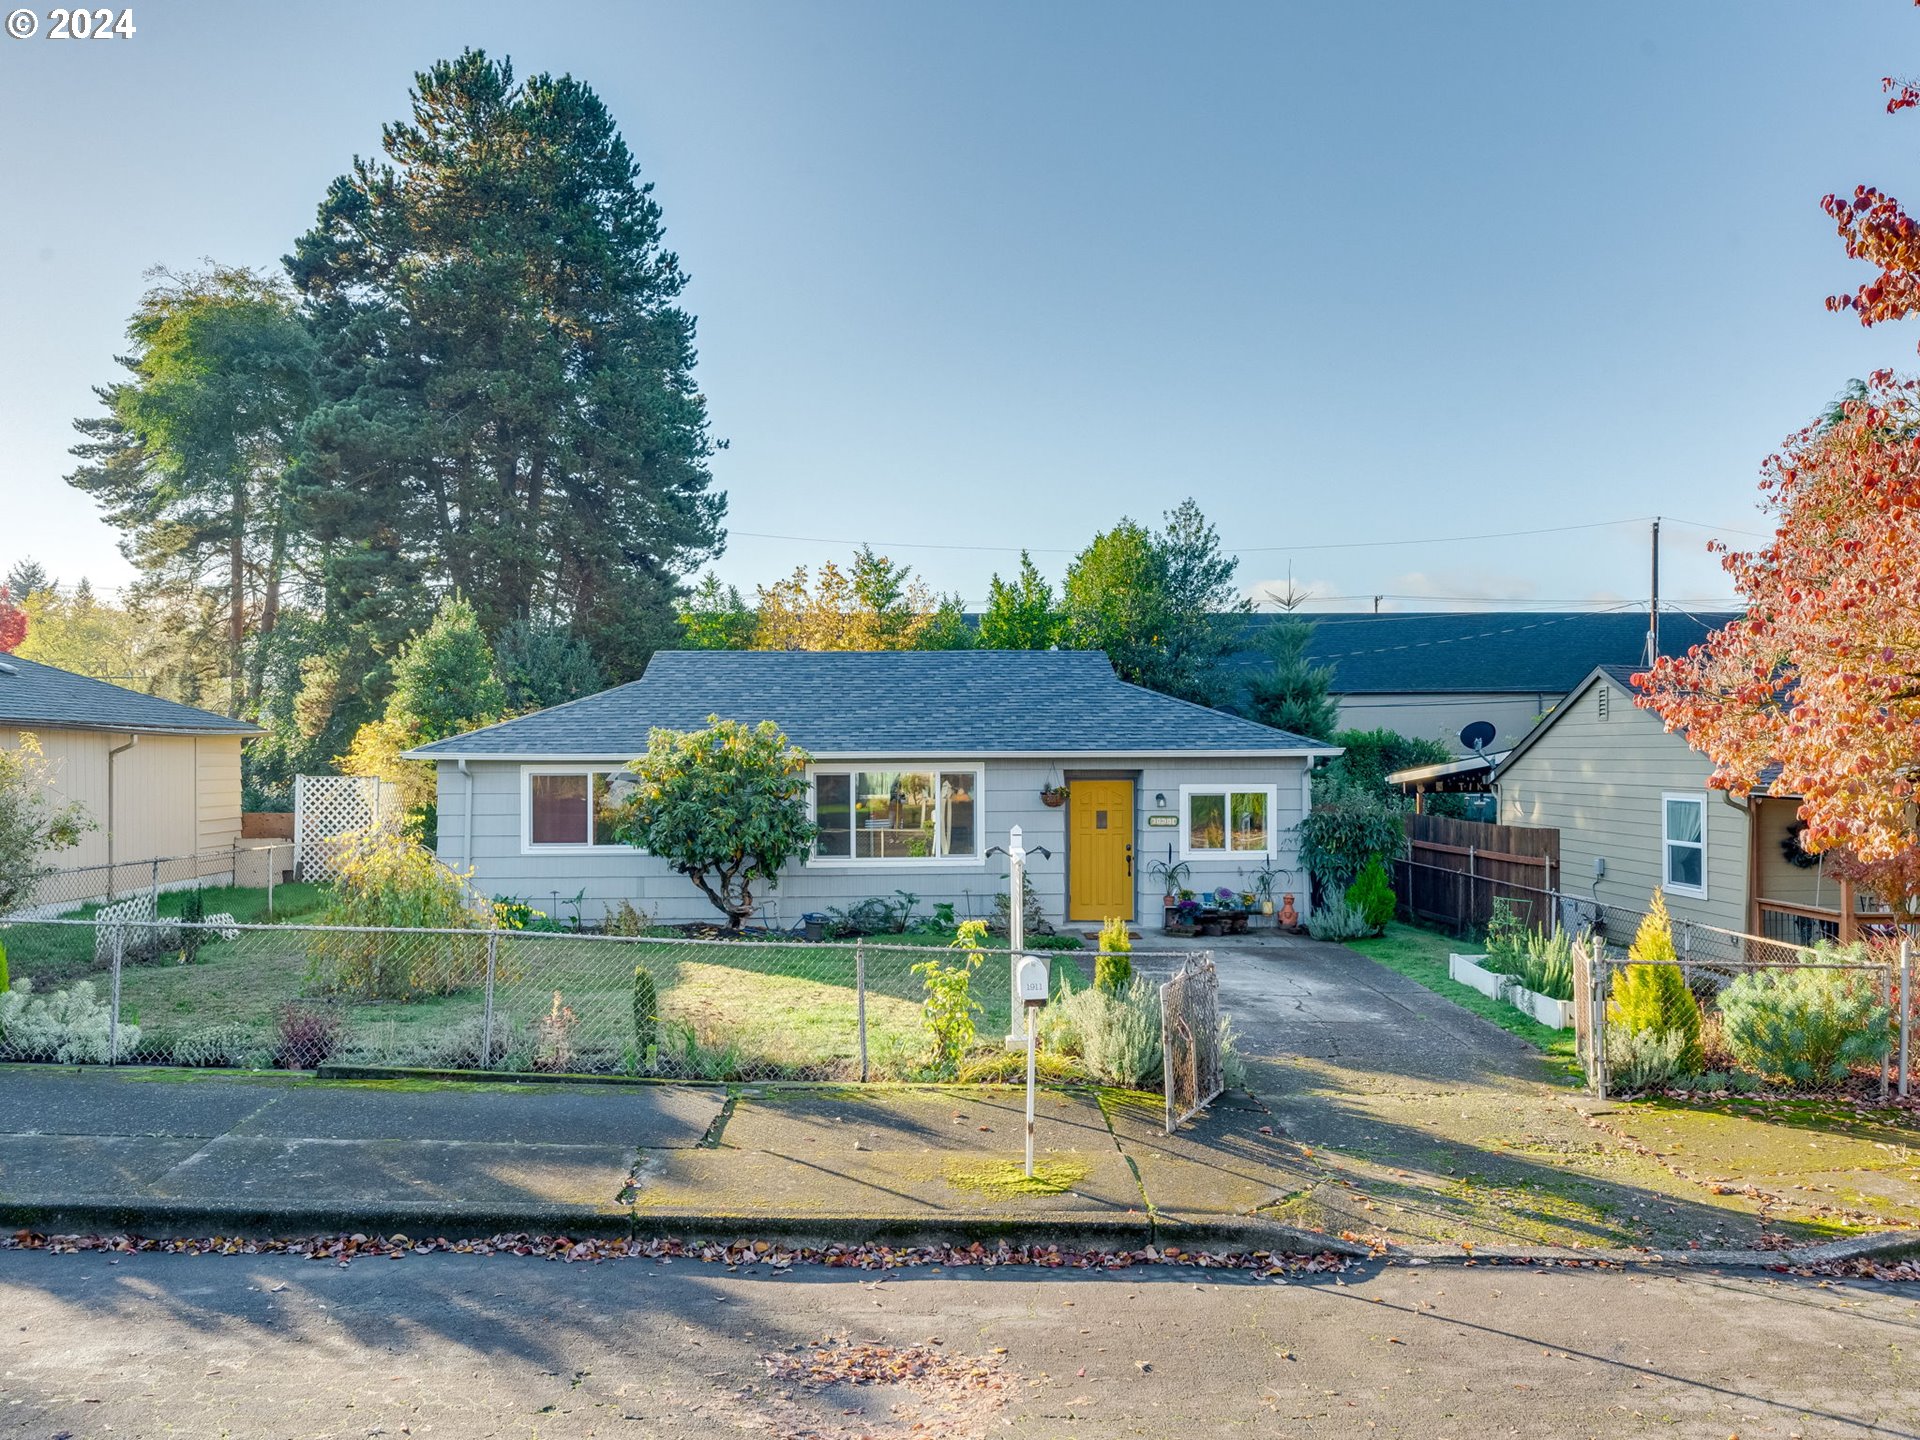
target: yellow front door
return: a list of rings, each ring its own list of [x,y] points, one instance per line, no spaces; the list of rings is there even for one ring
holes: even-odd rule
[[[1130,780],[1076,779],[1069,783],[1069,920],[1099,922],[1113,916],[1130,922],[1134,917],[1133,845],[1134,839],[1134,785]]]

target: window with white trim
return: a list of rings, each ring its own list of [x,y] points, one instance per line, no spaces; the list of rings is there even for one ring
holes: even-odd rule
[[[523,847],[527,849],[582,850],[623,847],[613,830],[619,813],[637,778],[620,768],[579,766],[575,767],[540,767],[523,771]]]
[[[813,812],[818,831],[813,852],[815,860],[830,862],[903,862],[980,859],[983,816],[979,797],[982,771],[976,768],[876,769],[850,768],[844,769],[817,768],[813,773]]]
[[[1697,896],[1705,897],[1704,834],[1705,797],[1701,796],[1667,794],[1662,797],[1663,835],[1663,882],[1666,889]]]
[[[1181,786],[1183,849],[1187,857],[1273,854],[1276,788],[1272,786],[1236,787]]]

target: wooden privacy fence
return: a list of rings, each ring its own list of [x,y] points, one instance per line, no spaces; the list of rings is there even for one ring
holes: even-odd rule
[[[1482,929],[1491,917],[1496,899],[1507,899],[1532,925],[1552,926],[1550,896],[1560,878],[1560,835],[1558,829],[1503,825],[1422,814],[1406,816],[1408,856],[1396,864],[1397,891],[1402,909],[1413,920],[1442,924],[1459,931]]]

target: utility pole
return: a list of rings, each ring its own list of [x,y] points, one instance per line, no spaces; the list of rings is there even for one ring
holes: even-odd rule
[[[1373,613],[1376,615],[1380,613],[1380,609],[1381,603],[1384,597],[1377,594],[1373,596]]]
[[[1656,516],[1652,521],[1651,532],[1651,593],[1647,647],[1647,663],[1650,668],[1656,663],[1660,655],[1659,626],[1660,538],[1660,518]]]

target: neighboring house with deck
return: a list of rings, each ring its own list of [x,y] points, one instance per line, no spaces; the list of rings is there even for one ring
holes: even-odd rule
[[[489,896],[526,898],[542,908],[584,890],[587,922],[625,900],[665,921],[716,918],[705,898],[667,863],[616,841],[606,820],[626,763],[646,751],[650,729],[704,729],[711,714],[751,724],[770,719],[811,756],[809,804],[820,833],[807,859],[789,866],[768,896],[781,921],[905,889],[925,908],[951,902],[960,916],[988,917],[1007,882],[1005,856],[990,853],[1019,825],[1029,851],[1028,872],[1045,915],[1057,923],[1157,917],[1162,882],[1148,872],[1154,860],[1188,864],[1190,889],[1251,888],[1252,871],[1267,864],[1287,872],[1302,909],[1307,898],[1294,830],[1309,805],[1310,768],[1338,748],[1121,682],[1102,652],[972,650],[943,652],[658,652],[639,681],[408,752],[437,764],[439,854]],[[1042,802],[1042,788],[1065,785],[1068,799],[1056,809]]]
[[[93,826],[76,846],[47,856],[48,863],[77,874],[65,877],[58,901],[86,900],[150,883],[154,861],[204,857],[199,863],[169,867],[165,882],[223,881],[232,873],[234,848],[241,834],[241,743],[260,731],[254,725],[19,657],[0,655],[0,747],[16,748],[23,733],[35,736],[50,770],[50,788],[59,798],[80,804]]]
[[[1495,773],[1500,823],[1559,829],[1563,893],[1629,908],[1643,908],[1654,887],[1662,888],[1675,918],[1800,944],[1847,935],[1885,916],[1871,897],[1828,873],[1825,861],[1798,849],[1798,798],[1763,789],[1742,800],[1707,786],[1714,764],[1634,700],[1633,666],[1599,665],[1516,744]]]

